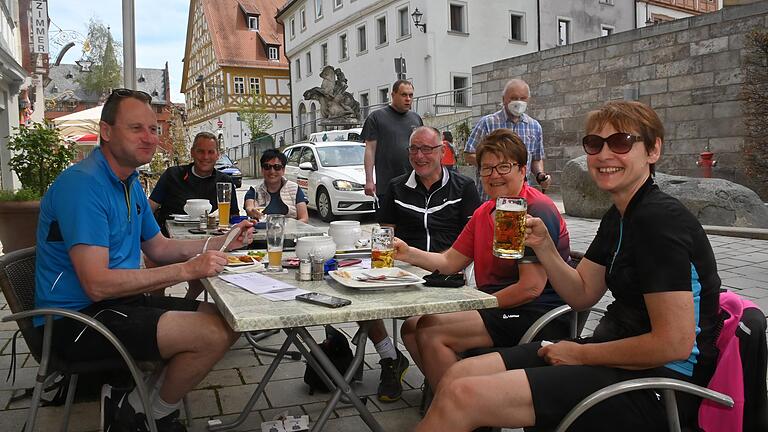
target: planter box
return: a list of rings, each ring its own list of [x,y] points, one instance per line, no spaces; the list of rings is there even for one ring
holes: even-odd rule
[[[2,251],[6,253],[36,245],[36,234],[40,205],[40,201],[0,201],[0,241],[2,244]]]

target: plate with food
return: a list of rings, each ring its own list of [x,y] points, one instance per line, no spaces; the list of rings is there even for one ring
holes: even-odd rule
[[[393,287],[401,287],[416,284],[421,284],[425,282],[423,278],[407,271],[394,267],[391,268],[355,269],[343,270],[334,270],[329,272],[329,276],[338,282],[348,287],[363,290],[378,290]]]
[[[228,267],[236,267],[256,264],[261,263],[262,259],[266,256],[266,252],[256,251],[243,251],[239,252],[235,252],[228,254],[227,259],[228,263],[227,264]]]

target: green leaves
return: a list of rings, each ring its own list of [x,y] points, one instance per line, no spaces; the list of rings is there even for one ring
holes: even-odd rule
[[[23,197],[36,194],[37,198],[41,197],[59,174],[69,165],[76,153],[75,147],[62,142],[58,130],[49,127],[41,123],[35,123],[31,127],[21,126],[15,129],[18,133],[9,137],[8,149],[14,154],[9,161],[9,166],[17,175],[22,184],[22,188],[29,191],[19,192]]]

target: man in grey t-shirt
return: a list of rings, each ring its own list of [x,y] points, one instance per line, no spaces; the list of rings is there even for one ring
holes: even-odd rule
[[[398,80],[393,84],[390,105],[371,113],[366,119],[361,135],[366,144],[364,163],[366,176],[365,193],[371,196],[385,194],[390,180],[411,170],[407,150],[411,133],[415,128],[423,125],[422,120],[418,114],[410,110],[414,89],[413,84],[406,80]]]

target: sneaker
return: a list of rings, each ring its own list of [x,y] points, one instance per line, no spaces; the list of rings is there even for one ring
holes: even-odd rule
[[[158,432],[187,432],[187,428],[183,425],[179,419],[180,414],[179,410],[175,410],[174,412],[164,417],[155,420],[156,426]],[[140,426],[136,431],[143,432],[149,432],[149,429],[146,416],[144,413],[137,413],[137,421]]]
[[[127,397],[132,389],[119,388],[113,387],[108,384],[103,384],[101,394],[101,431],[106,432],[133,432],[137,429],[135,420],[136,414],[128,401]]]
[[[393,402],[400,399],[402,392],[402,380],[409,366],[409,361],[398,349],[397,354],[397,359],[383,359],[379,362],[381,369],[380,381],[377,394],[379,400],[383,402]]]

